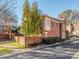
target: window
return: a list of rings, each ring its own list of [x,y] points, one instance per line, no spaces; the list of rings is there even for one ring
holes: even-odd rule
[[[51,30],[51,21],[47,19],[45,19],[44,22],[45,31],[46,29],[47,31]]]

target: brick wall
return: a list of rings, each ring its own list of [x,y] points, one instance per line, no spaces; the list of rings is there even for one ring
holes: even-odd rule
[[[48,30],[48,35],[47,33],[48,37],[59,37],[59,23],[53,22],[51,29],[52,28],[49,32]]]
[[[60,28],[60,23],[55,20],[54,22],[53,20],[49,18],[45,18],[44,20],[49,19],[47,20],[51,21],[50,25],[51,23],[51,30],[45,31],[44,22],[43,20],[43,24],[42,27],[43,29],[42,34],[43,38],[46,38],[46,36],[45,32],[47,32],[47,37],[59,37],[60,35],[60,31],[59,33],[60,29],[59,26]]]
[[[42,41],[42,37],[40,36],[35,36],[31,37],[26,37],[26,43],[28,44],[41,43]],[[15,40],[19,43],[23,45],[25,45],[25,37],[23,36],[15,36]]]

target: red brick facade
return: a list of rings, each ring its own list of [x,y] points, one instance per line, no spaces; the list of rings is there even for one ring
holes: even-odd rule
[[[47,16],[43,16],[42,19],[42,24],[43,22],[42,27],[42,34],[43,38],[50,37],[59,37],[62,36],[60,37],[65,36],[65,30],[64,25],[65,24],[61,23],[62,22],[57,19]],[[51,23],[51,28],[50,26],[51,30],[46,31],[44,26],[44,21],[47,20],[51,22],[50,25]],[[46,32],[46,35],[45,33]]]
[[[32,43],[30,44],[37,43],[41,43],[43,38],[52,37],[59,37],[57,38],[62,37],[66,36],[65,35],[65,30],[64,25],[65,24],[61,23],[62,22],[57,19],[47,16],[42,16],[41,19],[41,29],[40,27],[41,31],[41,36],[40,36],[26,37],[27,44],[28,43]],[[16,41],[20,42],[21,44],[25,44],[25,37],[23,36],[18,37],[20,38],[16,37]]]

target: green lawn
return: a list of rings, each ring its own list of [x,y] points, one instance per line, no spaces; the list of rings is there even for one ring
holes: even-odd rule
[[[25,48],[24,45],[18,43],[14,41],[13,42],[9,42],[8,45],[14,46],[18,49],[22,49]]]
[[[13,48],[21,49],[25,48],[24,45],[18,43],[14,41],[11,41],[7,42],[0,42],[0,46],[4,47],[9,46],[11,46]]]
[[[5,40],[4,42],[0,42],[0,55],[10,53],[14,51],[11,49],[25,49],[25,46],[14,41],[8,41],[6,42]],[[27,49],[28,49],[28,48],[27,47]]]
[[[13,51],[7,48],[0,47],[0,55],[10,53]]]

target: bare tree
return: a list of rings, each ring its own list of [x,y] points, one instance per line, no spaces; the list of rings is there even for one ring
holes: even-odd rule
[[[15,14],[16,13],[15,10],[16,10],[16,0],[2,0],[0,1],[1,4],[0,4],[0,21],[2,21],[3,20],[4,21],[4,25],[17,26],[15,25],[16,24],[17,20],[16,20],[17,18],[16,14]],[[15,13],[14,12],[15,12]]]
[[[59,18],[62,19],[63,22],[65,26],[64,29],[65,27],[65,36],[67,39],[67,33],[66,29],[68,29],[66,27],[68,23],[68,18],[70,17],[72,10],[67,10],[59,14]]]
[[[64,23],[66,20],[66,26],[69,25],[71,25],[71,33],[74,31],[75,27],[74,25],[78,23],[79,23],[79,11],[75,10],[70,10],[72,11],[68,13],[68,10],[65,11],[59,14],[59,18],[64,20]]]
[[[78,22],[79,22],[79,11],[75,10],[71,13],[71,18],[72,16],[71,21],[73,24],[74,24]]]
[[[2,31],[6,32],[7,30],[10,40],[11,38],[11,32],[14,28],[15,27],[16,27],[17,18],[16,14],[15,10],[16,12],[16,4],[17,0],[0,0],[0,27],[2,27],[0,30],[0,32],[2,28]]]

